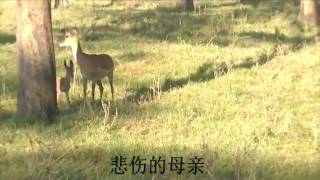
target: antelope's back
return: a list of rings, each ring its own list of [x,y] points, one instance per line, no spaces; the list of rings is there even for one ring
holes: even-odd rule
[[[101,79],[108,75],[109,73],[113,71],[114,67],[114,64],[112,59],[109,55],[103,54],[89,54],[85,56],[86,61],[80,62],[79,61],[81,73],[88,79],[91,80],[96,81]]]

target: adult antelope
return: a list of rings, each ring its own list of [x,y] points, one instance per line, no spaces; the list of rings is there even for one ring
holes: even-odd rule
[[[88,80],[92,82],[92,97],[94,101],[95,93],[95,86],[98,85],[100,92],[100,100],[102,99],[103,91],[103,86],[101,80],[107,76],[109,81],[110,87],[111,89],[112,99],[114,98],[113,75],[114,67],[114,63],[112,59],[109,55],[105,54],[88,54],[83,52],[81,48],[78,34],[75,30],[70,32],[65,32],[65,36],[59,44],[60,47],[71,47],[72,52],[74,57],[80,68],[81,73],[83,78],[83,87],[84,99],[86,102],[86,98],[87,86]]]

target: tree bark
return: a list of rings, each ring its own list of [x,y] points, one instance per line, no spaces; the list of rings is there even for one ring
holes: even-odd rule
[[[50,4],[50,0],[39,0],[33,1],[17,0],[17,12],[19,12],[19,16],[17,16],[17,34],[16,32],[17,41],[18,89],[17,102],[17,114],[21,116],[28,116],[34,114],[41,115],[45,115],[46,118],[50,118],[57,113],[56,86],[56,80],[55,61],[52,31],[51,17]]]
[[[300,0],[300,11],[298,17],[299,20],[305,22],[313,24],[316,24],[317,22],[317,5],[315,0]]]
[[[54,8],[58,8],[63,7],[64,3],[64,0],[55,0],[54,7]]]
[[[194,9],[194,4],[193,0],[178,0],[177,5],[177,7],[188,11],[193,11]]]

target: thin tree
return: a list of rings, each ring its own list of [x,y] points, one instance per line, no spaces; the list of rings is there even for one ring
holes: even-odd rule
[[[17,16],[17,34],[16,32],[17,42],[18,88],[17,103],[17,115],[26,116],[33,114],[45,115],[45,117],[50,118],[57,113],[56,88],[56,80],[55,61],[52,31],[51,17],[50,4],[50,0],[39,0],[33,1],[17,0],[17,12],[19,12],[19,16]]]
[[[300,11],[298,17],[299,20],[305,22],[313,24],[316,24],[317,22],[317,5],[315,0],[300,0]]]
[[[185,10],[190,11],[194,10],[194,4],[193,0],[178,0],[177,3],[177,7]]]

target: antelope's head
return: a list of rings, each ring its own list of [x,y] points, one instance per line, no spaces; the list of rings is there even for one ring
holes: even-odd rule
[[[79,35],[77,32],[78,31],[72,30],[74,31],[66,32],[64,33],[64,37],[59,40],[59,46],[62,47],[70,47],[72,48],[77,46],[78,45]]]

